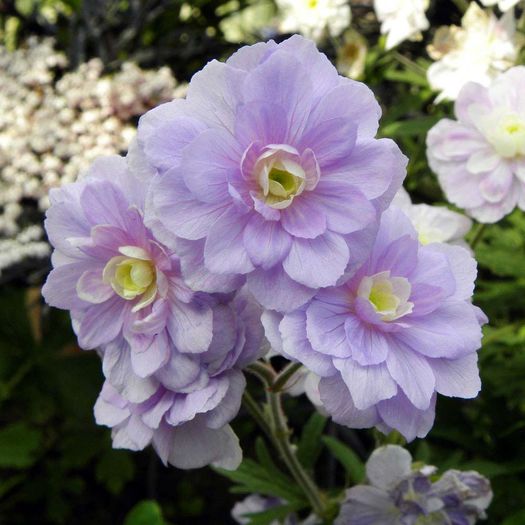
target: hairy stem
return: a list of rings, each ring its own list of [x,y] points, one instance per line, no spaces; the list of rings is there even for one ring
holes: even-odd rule
[[[289,471],[307,498],[317,516],[323,517],[325,512],[325,507],[318,488],[313,480],[305,470],[301,464],[297,456],[289,439],[291,431],[287,424],[287,420],[282,407],[280,393],[268,391],[267,396],[270,411],[271,425],[273,437],[273,441]]]
[[[485,230],[487,224],[483,224],[479,223],[474,231],[472,239],[470,243],[471,248],[474,249],[481,239]]]
[[[302,364],[298,363],[290,363],[277,375],[271,387],[272,392],[280,392],[289,384],[290,380],[295,374],[298,371],[302,368]]]

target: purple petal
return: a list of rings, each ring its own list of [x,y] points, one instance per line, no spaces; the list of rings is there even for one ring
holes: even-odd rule
[[[293,200],[289,207],[281,211],[281,224],[288,233],[295,237],[310,239],[314,239],[326,231],[327,222],[325,213],[321,206],[317,205],[316,201],[307,194],[299,196]]]
[[[207,306],[194,304],[186,304],[179,302],[172,302],[170,306],[170,314],[168,318],[167,326],[169,334],[179,351],[185,353],[204,353],[209,347],[212,339],[213,331],[213,313],[211,308]]]
[[[351,352],[352,359],[363,366],[379,364],[385,361],[389,351],[389,343],[387,337],[375,326],[362,321],[357,317],[353,315],[348,315],[345,321],[345,330],[346,336]]]
[[[80,277],[76,286],[76,291],[79,298],[84,301],[94,304],[99,304],[104,302],[111,298],[115,293],[111,287],[102,280],[102,270],[96,271],[85,271]]]
[[[477,353],[472,353],[460,358],[452,360],[444,359],[429,359],[429,363],[436,379],[436,391],[441,394],[452,397],[473,398],[477,396],[481,388],[481,384],[477,362]]]

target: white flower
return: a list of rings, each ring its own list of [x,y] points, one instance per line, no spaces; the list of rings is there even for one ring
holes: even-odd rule
[[[387,34],[386,45],[386,50],[391,49],[407,39],[413,40],[420,38],[421,32],[429,28],[429,23],[426,17],[425,12],[429,5],[429,0],[374,0],[374,8],[378,19],[381,23],[381,34]]]
[[[462,214],[452,211],[445,207],[422,204],[412,204],[410,197],[404,188],[401,188],[396,195],[392,203],[403,211],[409,218],[418,234],[421,244],[427,244],[437,242],[454,244],[466,247],[468,246],[463,239],[472,226],[472,221]]]
[[[326,32],[333,37],[340,35],[345,29],[349,27],[351,20],[351,11],[350,6],[347,0],[277,0],[277,5],[283,16],[280,26],[280,30],[285,33],[299,32],[305,36],[319,42],[325,36]]]
[[[428,49],[429,55],[437,61],[428,68],[427,77],[432,88],[441,92],[437,98],[436,103],[446,99],[455,100],[463,85],[469,81],[475,81],[487,87],[497,75],[514,65],[523,42],[521,37],[516,32],[516,23],[512,9],[499,19],[490,11],[484,11],[473,1],[463,17],[461,27],[455,26],[438,28],[433,43]]]
[[[505,12],[512,8],[517,4],[518,4],[520,0],[481,0],[481,3],[485,6],[492,6],[497,5],[500,10],[500,11]]]
[[[357,79],[361,77],[364,71],[367,52],[367,43],[365,38],[359,33],[353,29],[349,29],[344,33],[342,45],[337,50],[336,65],[339,73],[353,79]]]

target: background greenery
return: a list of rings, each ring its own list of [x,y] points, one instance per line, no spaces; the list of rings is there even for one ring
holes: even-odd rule
[[[102,382],[98,356],[78,350],[66,313],[46,308],[38,292],[49,268],[29,262],[0,276],[0,523],[7,525],[51,524],[164,525],[230,524],[229,512],[234,502],[244,496],[230,493],[232,484],[218,473],[207,470],[185,472],[163,467],[151,449],[140,453],[112,450],[109,430],[95,426],[92,408]],[[488,523],[494,525],[524,525],[525,512],[525,215],[518,210],[500,223],[475,232],[481,236],[475,249],[480,271],[475,301],[490,317],[480,358],[484,391],[475,401],[439,399],[436,424],[427,439],[409,445],[416,459],[447,468],[476,469],[491,478],[495,494]],[[187,80],[211,58],[227,58],[239,45],[231,43],[232,35],[250,43],[258,39],[261,21],[270,21],[275,9],[271,3],[227,2],[204,0],[187,3],[164,0],[21,0],[0,2],[0,35],[3,44],[14,50],[33,34],[54,36],[73,67],[93,56],[100,57],[110,72],[124,60],[134,60],[144,67],[170,66],[179,81]],[[354,23],[370,44],[364,79],[376,93],[385,111],[380,134],[394,138],[410,159],[406,185],[415,202],[444,203],[443,196],[427,164],[425,154],[425,133],[438,119],[451,114],[451,105],[435,106],[424,72],[429,61],[423,43],[406,43],[397,51],[386,53],[377,44],[379,37],[368,6],[354,6]],[[333,492],[348,482],[359,482],[363,474],[363,461],[381,438],[372,431],[353,431],[339,427],[314,414],[307,400],[290,398],[286,402],[302,458],[325,489]],[[298,509],[302,504],[267,449],[249,417],[244,412],[233,422],[249,460],[232,476],[235,493],[256,491],[283,497]],[[432,27],[458,22],[461,15],[452,2],[436,1],[429,13]],[[323,50],[334,59],[337,42],[331,42]],[[254,26],[250,11],[254,9],[263,14]],[[265,523],[277,516],[267,516],[256,523]],[[255,397],[261,389],[249,383]]]

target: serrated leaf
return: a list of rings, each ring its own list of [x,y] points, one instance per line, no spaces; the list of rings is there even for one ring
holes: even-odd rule
[[[114,494],[119,494],[126,483],[132,479],[134,474],[134,465],[130,459],[128,453],[120,450],[110,450],[106,451],[98,462],[96,468],[96,479],[100,482],[105,485],[108,490]]]
[[[360,483],[365,478],[365,467],[363,463],[356,453],[336,438],[329,436],[323,436],[322,440],[336,458],[342,464],[351,480],[355,483]]]
[[[125,518],[124,525],[166,525],[162,515],[162,510],[156,501],[150,500],[144,500],[135,505],[129,512]]]
[[[327,422],[327,418],[317,412],[314,412],[305,425],[300,438],[297,451],[298,460],[307,468],[313,468],[321,450],[322,446],[321,437]]]
[[[9,468],[26,468],[31,466],[35,462],[37,454],[42,438],[40,431],[27,425],[26,423],[15,423],[0,430],[0,467]]]

